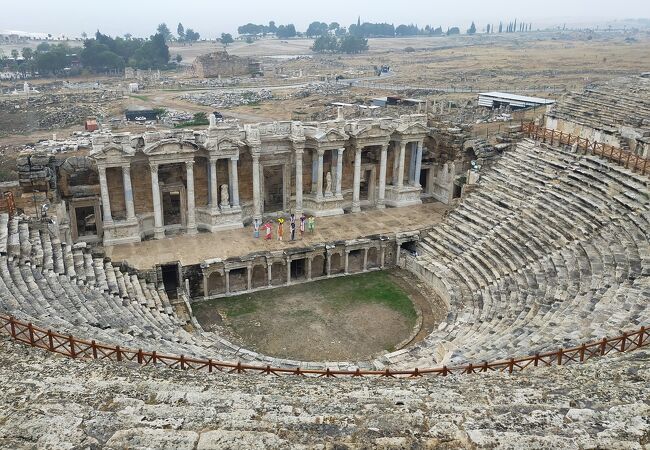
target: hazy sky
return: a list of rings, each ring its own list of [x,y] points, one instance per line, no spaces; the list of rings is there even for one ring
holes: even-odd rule
[[[10,8],[4,8],[0,16],[0,30],[14,30],[72,35],[78,35],[84,31],[90,34],[97,30],[113,35],[130,32],[135,35],[151,35],[159,23],[166,22],[174,33],[179,21],[198,32],[204,37],[216,37],[222,32],[236,33],[237,26],[250,22],[262,24],[274,19],[277,24],[294,23],[299,30],[304,30],[310,21],[338,22],[345,26],[355,22],[360,14],[362,21],[401,23],[410,23],[466,27],[473,19],[480,29],[486,23],[517,18],[524,21],[538,24],[561,23],[566,20],[580,23],[629,18],[650,18],[650,0],[552,0],[534,1],[512,0],[391,0],[325,0],[317,1],[301,0],[183,0],[179,1],[159,0],[32,0],[27,4],[13,3]]]

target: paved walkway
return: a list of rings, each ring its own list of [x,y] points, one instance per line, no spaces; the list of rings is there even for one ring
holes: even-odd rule
[[[197,264],[207,259],[243,256],[252,252],[278,250],[310,244],[352,239],[375,234],[416,230],[439,222],[447,208],[444,204],[435,202],[415,206],[364,211],[354,214],[316,219],[316,231],[312,234],[306,232],[303,240],[289,241],[288,224],[285,224],[285,241],[276,241],[274,228],[274,240],[254,239],[251,225],[241,229],[194,235],[180,235],[158,240],[149,240],[144,242],[106,247],[106,254],[114,261],[126,261],[132,266],[139,269],[149,269],[157,264],[175,261],[180,261],[182,265]]]

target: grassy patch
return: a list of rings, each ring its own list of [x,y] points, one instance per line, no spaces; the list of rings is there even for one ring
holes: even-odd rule
[[[142,101],[149,101],[149,97],[148,96],[140,95],[131,95],[132,98],[135,98]]]
[[[321,280],[288,287],[283,287],[268,291],[263,291],[227,298],[217,299],[195,304],[194,309],[199,310],[206,308],[215,308],[227,317],[233,318],[253,314],[261,309],[280,304],[284,297],[298,295],[303,296],[307,299],[316,295],[324,299],[328,306],[336,310],[341,311],[360,303],[379,304],[387,307],[399,313],[411,323],[415,323],[417,314],[411,301],[407,294],[391,280],[390,275],[386,272],[377,271],[358,275]],[[290,316],[298,318],[305,318],[313,315],[308,308],[308,299],[304,308],[291,311]]]

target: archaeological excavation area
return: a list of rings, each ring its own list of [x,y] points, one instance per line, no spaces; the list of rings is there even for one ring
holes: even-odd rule
[[[78,136],[69,149],[42,142],[14,155],[16,180],[0,183],[0,412],[0,447],[5,448],[595,448],[642,448],[649,443],[650,238],[650,73],[629,73],[629,67],[598,73],[578,91],[556,93],[541,74],[530,81],[554,98],[518,111],[501,104],[480,110],[472,85],[457,92],[433,87],[425,93],[409,84],[427,79],[406,73],[402,58],[393,74],[382,59],[396,50],[372,53],[379,75],[370,81],[358,67],[368,55],[309,58],[300,55],[272,64],[252,53],[261,45],[276,45],[299,51],[301,43],[234,42],[240,57],[220,51],[203,54],[204,41],[178,51],[196,57],[174,84],[159,74],[129,70],[123,76],[150,80],[123,98],[153,109],[167,103],[205,116],[183,115],[183,125],[148,119],[134,125],[105,119],[100,128]],[[412,38],[414,64],[446,67],[466,57],[442,48],[422,50]],[[450,74],[469,84],[484,79],[472,70]],[[361,108],[340,99],[367,96],[373,104]],[[303,82],[303,69],[325,79],[317,85]],[[269,93],[252,98],[240,83]],[[225,91],[236,106],[216,106]],[[333,82],[323,68],[347,74]],[[402,97],[383,95],[389,82]],[[504,71],[492,77],[505,83],[512,74]],[[548,39],[549,55],[562,44]],[[279,100],[291,82],[294,93]],[[513,38],[509,46],[529,45]]]

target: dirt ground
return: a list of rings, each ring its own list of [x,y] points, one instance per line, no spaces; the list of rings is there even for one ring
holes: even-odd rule
[[[204,329],[217,329],[239,344],[267,355],[306,361],[337,361],[366,359],[378,353],[393,351],[410,336],[416,323],[416,310],[420,310],[424,318],[417,341],[427,335],[446,312],[439,304],[434,309],[427,298],[427,291],[416,288],[405,278],[413,278],[401,271],[378,272],[319,281],[195,304],[194,312]]]

